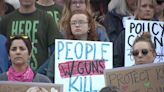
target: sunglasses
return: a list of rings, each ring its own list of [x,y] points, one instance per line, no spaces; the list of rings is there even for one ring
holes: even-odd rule
[[[13,35],[15,36],[10,36],[11,41],[13,39],[21,38],[25,39],[29,39],[29,37],[25,35]]]
[[[141,49],[143,50],[138,51],[140,50],[135,50],[131,51],[131,54],[134,56],[138,56],[141,51],[142,55],[146,56],[149,52],[151,50],[145,49]]]

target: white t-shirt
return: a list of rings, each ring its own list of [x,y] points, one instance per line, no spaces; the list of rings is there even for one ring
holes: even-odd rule
[[[15,9],[18,9],[20,7],[20,3],[19,0],[5,0],[5,1],[14,6]]]

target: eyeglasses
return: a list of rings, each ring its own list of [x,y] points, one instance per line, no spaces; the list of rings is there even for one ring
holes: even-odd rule
[[[72,1],[71,3],[72,5],[83,4],[86,2],[82,0],[78,1]]]
[[[79,25],[83,25],[89,22],[86,21],[81,20],[77,21],[73,21],[69,23],[73,26],[76,26],[78,24]]]
[[[143,49],[142,50],[138,51],[140,50],[135,50],[131,51],[131,54],[134,56],[138,56],[141,51],[143,53],[141,54],[145,56],[150,52],[148,51],[152,51],[153,50]]]
[[[15,36],[10,36],[11,41],[13,39],[21,38],[25,39],[29,39],[29,37],[25,35],[13,35]]]

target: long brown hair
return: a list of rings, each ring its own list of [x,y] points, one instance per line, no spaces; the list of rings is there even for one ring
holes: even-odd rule
[[[97,41],[96,27],[96,23],[92,16],[89,12],[85,11],[73,11],[69,19],[69,23],[68,21],[69,25],[68,28],[66,32],[66,38],[69,39],[75,39],[75,38],[71,31],[71,27],[70,22],[73,15],[78,14],[83,14],[87,16],[88,24],[88,25],[90,28],[90,30],[88,32],[88,36],[87,40],[93,41]]]
[[[65,4],[64,7],[61,18],[59,23],[59,27],[60,31],[65,31],[68,27],[69,24],[67,24],[71,15],[72,11],[71,10],[71,4],[72,0],[65,0]],[[88,13],[92,14],[91,11],[89,0],[85,0],[86,9],[85,9]]]

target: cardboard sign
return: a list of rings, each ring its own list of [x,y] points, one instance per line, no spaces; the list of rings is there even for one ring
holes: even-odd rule
[[[113,64],[112,62],[113,60],[113,56],[112,43],[108,42],[89,41],[69,40],[61,40],[57,39],[59,40],[55,40],[55,83],[60,84],[64,84],[64,92],[99,92],[99,91],[105,84],[103,74],[104,69],[111,69]]]
[[[156,47],[156,49],[157,55],[155,60],[154,63],[160,62],[164,62],[164,22],[154,21],[148,21],[132,20],[126,20],[125,37],[125,66],[130,66],[134,65],[134,60],[132,55],[130,55],[130,52],[132,48],[133,43],[137,36],[139,36],[145,32],[150,32],[152,37],[152,41],[153,41]]]
[[[139,65],[128,67],[124,67],[112,69],[109,69],[105,70],[104,75],[105,73],[105,78],[106,86],[112,85],[117,87],[121,89],[119,90],[122,90],[122,92],[164,92],[164,64],[163,62],[161,63],[153,63],[149,64]]]
[[[61,84],[44,83],[38,83],[30,82],[32,83],[26,82],[18,82],[4,81],[0,81],[0,92],[63,92],[63,85]]]

